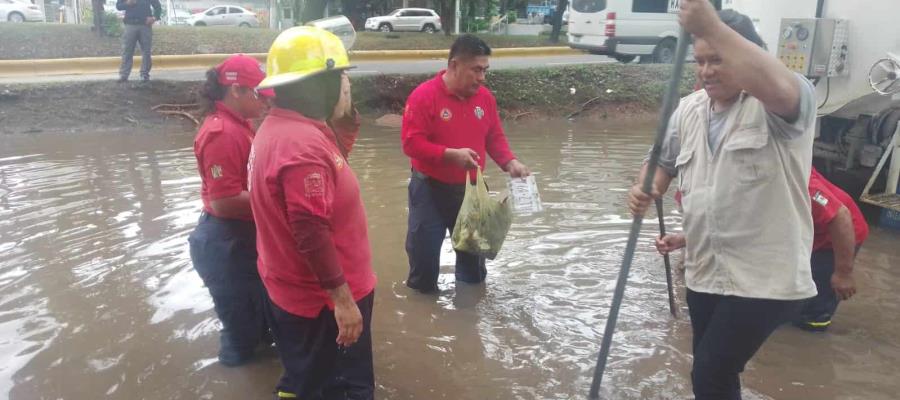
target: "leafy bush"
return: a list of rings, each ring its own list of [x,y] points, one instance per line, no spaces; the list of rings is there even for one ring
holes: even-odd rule
[[[103,22],[102,20],[104,33],[108,36],[113,37],[121,37],[124,32],[124,29],[122,23],[118,18],[117,14],[109,12],[105,12],[104,15]]]

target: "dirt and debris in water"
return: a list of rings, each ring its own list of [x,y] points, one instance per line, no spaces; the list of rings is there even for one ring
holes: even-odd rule
[[[192,142],[194,129],[143,135],[92,132],[82,125],[76,135],[0,135],[0,366],[0,398],[85,400],[130,398],[153,399],[268,399],[282,369],[271,353],[244,368],[227,368],[216,363],[219,326],[207,291],[191,265],[186,238],[196,224],[201,202]],[[650,145],[656,121],[569,121],[559,119],[507,123],[507,134],[518,156],[534,170],[545,210],[529,216],[517,216],[499,256],[488,263],[488,279],[483,286],[455,282],[452,251],[448,240],[442,252],[438,294],[426,296],[405,288],[407,265],[405,247],[409,165],[398,144],[399,130],[364,124],[349,162],[360,179],[360,188],[367,211],[374,268],[379,278],[372,326],[378,399],[526,400],[577,399],[586,397],[631,220],[623,199]],[[899,232],[875,228],[855,261],[859,295],[842,304],[828,333],[810,334],[786,325],[776,332],[743,373],[744,399],[892,400],[900,390],[900,301],[895,290],[900,274]],[[603,384],[610,400],[690,399],[691,331],[681,282],[677,282],[679,319],[669,315],[663,263],[651,244],[657,228],[648,222],[641,233]],[[680,230],[681,216],[670,197],[665,198],[666,222],[672,231]],[[485,176],[491,188],[505,187],[504,175],[490,161]]]

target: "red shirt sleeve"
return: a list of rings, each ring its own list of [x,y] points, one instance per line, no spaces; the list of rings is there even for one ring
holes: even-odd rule
[[[330,168],[324,165],[309,164],[291,165],[280,172],[281,187],[284,194],[287,216],[296,245],[297,251],[309,260],[307,264],[318,279],[322,289],[333,289],[345,283],[343,271],[338,261],[338,256],[333,237],[330,219],[333,208],[335,185]]]
[[[503,129],[501,119],[497,109],[496,100],[492,97],[491,101],[493,120],[492,125],[488,132],[486,140],[486,151],[495,162],[503,169],[511,161],[517,157],[511,150]]]
[[[431,110],[429,104],[432,99],[428,98],[427,92],[422,90],[416,90],[409,97],[403,115],[401,131],[402,150],[409,157],[433,164],[441,164],[446,146],[439,145],[430,141],[430,128],[432,120]]]
[[[229,137],[223,131],[216,134],[212,134],[199,150],[197,157],[202,178],[207,187],[210,200],[216,200],[235,196],[240,194],[245,189],[246,163],[246,155],[242,155],[239,146],[231,142]]]
[[[841,202],[830,190],[815,179],[810,179],[809,192],[811,200],[812,214],[815,227],[820,228],[826,227],[836,216],[838,212],[843,205]]]

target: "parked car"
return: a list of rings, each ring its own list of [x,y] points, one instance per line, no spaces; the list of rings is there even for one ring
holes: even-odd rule
[[[28,22],[45,22],[45,17],[44,12],[36,5],[32,4],[26,0],[0,0],[0,22],[11,22],[15,23]]]
[[[396,10],[385,16],[368,18],[365,23],[365,29],[368,31],[379,31],[383,32],[402,31],[420,31],[428,33],[433,33],[442,30],[440,16],[434,11],[429,9],[417,8],[402,8]]]
[[[200,26],[228,26],[251,27],[259,27],[259,22],[255,13],[253,13],[241,7],[230,5],[214,6],[200,13],[193,14],[187,21],[187,25]]]
[[[639,56],[642,62],[669,63],[673,62],[679,28],[676,14],[667,13],[669,0],[572,0],[568,21],[568,42],[570,47],[612,57],[622,62],[630,62]],[[716,7],[720,8],[721,1],[715,1]]]

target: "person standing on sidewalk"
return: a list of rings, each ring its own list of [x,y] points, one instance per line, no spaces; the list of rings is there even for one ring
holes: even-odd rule
[[[836,311],[840,301],[849,299],[856,294],[856,285],[852,274],[855,257],[859,249],[868,236],[869,228],[858,206],[848,194],[827,180],[813,167],[809,184],[809,193],[815,230],[811,260],[812,275],[819,293],[805,305],[795,325],[807,331],[825,331],[831,324],[831,318]]]
[[[118,82],[123,83],[127,81],[131,72],[136,44],[140,44],[142,57],[140,74],[142,83],[149,82],[152,63],[151,57],[152,41],[152,25],[161,18],[162,8],[159,0],[117,0],[116,9],[125,12],[124,18],[123,51]]]
[[[272,328],[284,370],[276,389],[276,397],[285,399],[366,400],[374,398],[374,374],[371,327],[376,279],[373,269],[366,214],[357,178],[346,158],[359,131],[358,115],[352,107],[350,82],[345,70],[350,68],[348,56],[340,39],[328,31],[313,27],[295,27],[282,32],[272,44],[267,60],[268,76],[259,86],[275,88],[275,107],[263,122],[254,140],[249,166],[251,204],[258,230],[259,270],[271,300],[273,315]]]
[[[210,292],[218,318],[221,322],[219,360],[225,366],[241,365],[252,359],[258,346],[272,343],[267,320],[269,309],[266,293],[257,269],[256,233],[252,217],[248,187],[247,165],[254,133],[250,120],[262,116],[268,107],[265,99],[275,95],[271,90],[255,90],[265,76],[259,63],[254,58],[243,55],[233,55],[208,72],[201,94],[210,111],[195,137],[194,150],[201,179],[201,194],[203,209],[197,226],[189,236],[190,252],[193,265]]]
[[[403,152],[411,159],[412,175],[409,185],[409,214],[406,247],[409,263],[409,274],[406,285],[423,293],[432,293],[437,291],[441,247],[448,231],[452,232],[464,197],[466,180],[471,170],[485,167],[485,152],[511,177],[523,177],[530,174],[529,169],[516,159],[505,136],[494,96],[484,85],[488,69],[491,50],[484,41],[474,35],[466,34],[459,37],[451,46],[447,69],[438,73],[434,78],[418,86],[409,96],[403,116],[401,134]],[[462,252],[456,252],[456,280],[469,283],[482,283],[486,276],[485,258]]]
[[[655,174],[652,194],[643,193],[640,183],[632,187],[627,204],[635,215],[643,215],[654,199],[664,193],[675,176],[682,198],[686,244],[685,277],[693,337],[692,387],[697,400],[737,400],[741,398],[740,372],[778,326],[794,320],[807,299],[817,295],[809,264],[813,235],[813,223],[807,186],[811,168],[816,106],[814,88],[805,77],[792,72],[766,50],[749,17],[727,9],[718,14],[708,0],[680,0],[679,23],[693,36],[698,75],[704,88],[683,98],[672,116],[661,153],[660,164],[656,171],[641,170],[639,183],[647,173]]]

